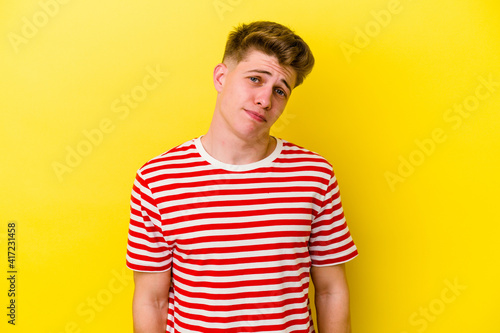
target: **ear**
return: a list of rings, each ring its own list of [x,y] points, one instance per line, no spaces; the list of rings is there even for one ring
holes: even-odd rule
[[[222,91],[225,81],[226,76],[228,72],[228,69],[226,65],[222,63],[220,63],[214,68],[213,79],[213,80],[216,91],[220,93]]]

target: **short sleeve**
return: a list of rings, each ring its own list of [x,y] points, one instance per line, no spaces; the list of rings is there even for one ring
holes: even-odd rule
[[[327,266],[340,264],[351,260],[358,255],[357,249],[350,234],[344,215],[338,184],[335,176],[332,170],[328,186],[323,198],[319,212],[315,216],[312,223],[311,237],[309,243],[309,249],[311,260],[313,266]]]
[[[163,233],[160,213],[151,190],[139,171],[138,170],[134,183],[132,191],[130,207],[130,218],[126,259],[128,268],[136,271],[149,272],[162,272],[170,269],[172,260],[172,250],[165,240]]]

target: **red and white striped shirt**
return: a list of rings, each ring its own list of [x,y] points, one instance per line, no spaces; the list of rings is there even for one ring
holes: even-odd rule
[[[216,160],[207,153],[197,137],[151,160],[138,170],[131,197],[131,215],[127,252],[127,265],[130,269],[145,272],[160,272],[172,269],[172,285],[170,293],[167,332],[314,332],[310,315],[308,294],[310,265],[323,266],[339,264],[357,257],[357,250],[346,225],[337,182],[331,166],[322,156],[278,138],[276,148],[272,154],[259,162],[243,165],[229,165]]]

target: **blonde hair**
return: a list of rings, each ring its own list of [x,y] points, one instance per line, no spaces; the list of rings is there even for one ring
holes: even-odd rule
[[[267,21],[258,21],[247,24],[242,24],[229,34],[224,53],[223,60],[236,60],[238,63],[244,59],[250,50],[257,50],[269,55],[275,56],[281,66],[290,66],[296,73],[296,78],[295,87],[301,84],[307,75],[311,72],[314,65],[314,58],[312,53],[308,46],[301,38],[288,28],[278,23]]]

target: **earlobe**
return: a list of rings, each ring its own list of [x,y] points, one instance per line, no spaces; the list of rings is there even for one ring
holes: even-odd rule
[[[213,77],[214,85],[215,89],[219,92],[221,92],[223,88],[225,80],[228,70],[226,65],[222,63],[219,63],[214,69]]]

